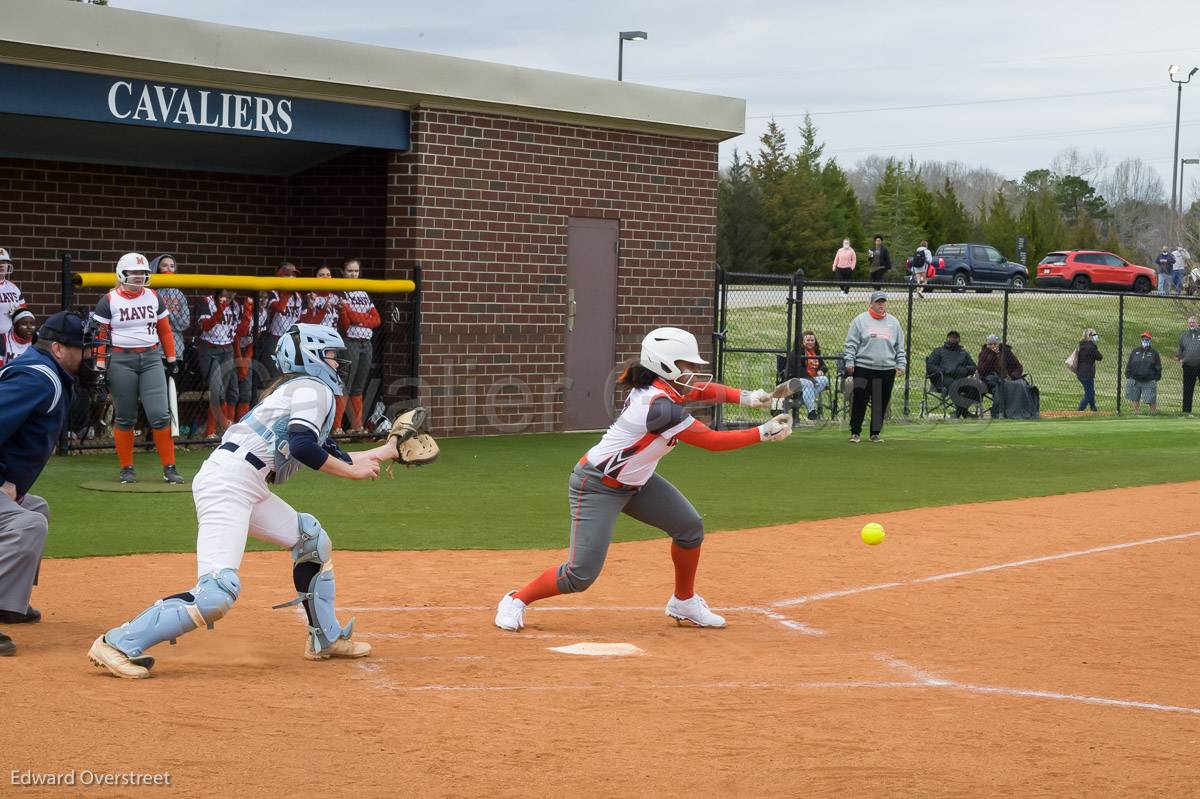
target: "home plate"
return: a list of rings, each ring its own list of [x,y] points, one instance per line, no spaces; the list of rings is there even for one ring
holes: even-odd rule
[[[570,645],[557,647],[548,647],[549,651],[578,655],[599,656],[625,656],[642,654],[643,650],[636,646],[628,643],[610,643],[583,642]]]

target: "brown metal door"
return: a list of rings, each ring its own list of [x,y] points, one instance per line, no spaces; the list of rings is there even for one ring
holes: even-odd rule
[[[566,343],[565,430],[585,430],[605,428],[612,422],[609,377],[615,365],[615,323],[617,288],[617,253],[619,228],[617,219],[568,218]]]

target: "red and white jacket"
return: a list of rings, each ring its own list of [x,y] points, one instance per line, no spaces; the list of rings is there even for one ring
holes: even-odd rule
[[[381,316],[367,293],[362,291],[350,291],[345,293],[344,300],[340,307],[340,327],[345,333],[347,338],[358,340],[370,340],[373,335],[373,330],[381,325]]]
[[[640,487],[653,476],[659,462],[679,441],[711,451],[732,450],[760,442],[761,436],[757,426],[742,430],[715,431],[686,412],[683,403],[739,404],[742,398],[742,390],[714,383],[683,395],[665,380],[657,379],[650,387],[631,390],[620,415],[597,444],[590,449],[580,461],[604,473],[604,484],[616,487]]]

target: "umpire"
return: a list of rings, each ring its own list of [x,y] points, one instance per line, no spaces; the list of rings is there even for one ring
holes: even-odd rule
[[[52,454],[73,403],[77,383],[94,383],[95,373],[92,363],[85,361],[85,336],[81,317],[74,313],[62,311],[50,316],[40,327],[33,347],[0,372],[0,550],[0,621],[8,624],[37,623],[42,615],[29,604],[48,530],[49,509],[46,500],[28,493]],[[12,655],[17,649],[11,638],[0,631],[0,655]]]

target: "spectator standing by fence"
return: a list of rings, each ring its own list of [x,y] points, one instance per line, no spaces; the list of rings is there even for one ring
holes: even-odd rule
[[[832,270],[840,285],[841,290],[844,295],[849,295],[849,284],[855,268],[857,259],[856,251],[851,247],[849,238],[843,240],[842,246],[836,253],[832,266]]]
[[[1159,353],[1152,345],[1152,335],[1148,330],[1141,334],[1140,344],[1131,350],[1127,361],[1125,373],[1126,381],[1126,399],[1131,402],[1133,412],[1138,413],[1142,401],[1147,403],[1151,413],[1156,413],[1156,393],[1157,383],[1161,378],[1161,359]]]
[[[874,288],[877,292],[881,290],[883,278],[892,266],[890,253],[885,245],[881,235],[875,235],[874,240],[874,247],[868,251],[871,269],[870,276]]]
[[[1083,332],[1082,338],[1077,348],[1076,375],[1083,387],[1083,396],[1078,406],[1079,412],[1089,408],[1092,412],[1098,411],[1095,402],[1095,385],[1096,363],[1102,360],[1103,356],[1097,345],[1099,337],[1095,330],[1087,327]]]
[[[374,331],[381,325],[381,316],[367,293],[362,291],[348,291],[340,308],[340,324],[347,347],[347,356],[350,362],[345,374],[346,398],[337,398],[342,404],[338,406],[335,428],[340,428],[346,401],[350,403],[351,433],[365,433],[363,419],[364,413],[363,406],[365,389],[372,365]],[[356,259],[347,259],[343,266],[343,277],[358,280],[361,276],[361,263]]]
[[[1171,281],[1175,260],[1173,255],[1168,251],[1168,247],[1164,244],[1159,255],[1157,256],[1156,261],[1159,282],[1158,287],[1158,293],[1165,296],[1168,292],[1168,286]]]
[[[1172,266],[1172,284],[1173,292],[1178,295],[1182,293],[1183,284],[1184,278],[1190,265],[1190,254],[1180,243],[1176,247],[1171,254],[1174,260]]]
[[[1181,364],[1183,375],[1183,397],[1182,412],[1189,416],[1192,412],[1194,391],[1197,380],[1200,380],[1200,320],[1195,315],[1187,318],[1187,330],[1181,335],[1175,357],[1176,362]]]
[[[928,240],[922,240],[911,259],[909,267],[910,280],[916,287],[916,295],[919,299],[924,297],[924,288],[928,280],[928,270],[933,262],[933,253],[928,249]]]
[[[185,360],[184,334],[190,325],[191,317],[188,300],[179,288],[161,288],[156,290],[168,313],[168,318],[177,357],[181,363]],[[151,274],[175,274],[177,270],[177,261],[172,254],[162,254],[153,259],[150,266]]]
[[[859,443],[867,404],[871,404],[870,440],[874,443],[882,443],[881,432],[897,374],[903,374],[907,364],[903,331],[898,320],[887,312],[887,294],[878,290],[871,294],[868,310],[857,316],[850,325],[844,347],[845,373],[853,378],[850,423],[850,443]]]

